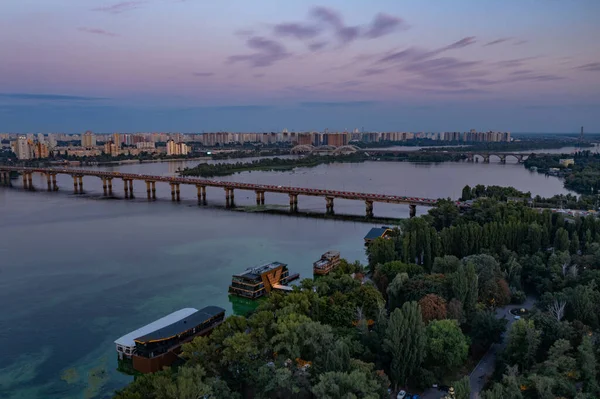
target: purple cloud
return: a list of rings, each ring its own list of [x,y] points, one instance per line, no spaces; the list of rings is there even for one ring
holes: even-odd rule
[[[385,70],[387,69],[377,68],[367,68],[360,73],[359,76],[372,76],[381,74],[387,71]]]
[[[466,37],[460,40],[442,48],[441,51],[463,48],[473,44],[476,42],[476,38],[473,36],[469,37]]]
[[[373,39],[389,34],[396,30],[401,28],[406,29],[408,28],[407,24],[400,18],[389,15],[384,13],[380,13],[375,16],[373,21],[368,29],[365,33],[365,37]]]
[[[515,46],[522,45],[528,42],[527,40],[519,40],[514,43]]]
[[[202,77],[209,77],[214,75],[214,73],[212,72],[195,72],[194,71],[193,76]]]
[[[287,58],[292,55],[286,51],[285,47],[276,41],[256,36],[247,40],[247,46],[257,52],[251,54],[230,56],[228,60],[231,63],[247,61],[252,67],[265,67],[270,66],[277,62]]]
[[[275,34],[281,36],[288,36],[293,37],[300,40],[305,39],[309,39],[314,37],[318,35],[320,31],[317,27],[313,26],[296,23],[283,23],[275,26],[274,31]]]
[[[360,35],[360,28],[356,26],[346,26],[343,21],[343,19],[339,13],[331,9],[324,7],[316,7],[311,10],[310,16],[318,22],[325,26],[325,27],[333,29],[335,35],[341,44],[346,44],[357,39]]]
[[[591,63],[579,66],[577,69],[580,69],[586,71],[592,71],[596,72],[600,71],[600,62],[594,62],[596,63]]]
[[[535,72],[532,70],[525,70],[521,69],[523,70],[516,70],[509,73],[509,75],[520,75],[529,74]]]
[[[503,43],[510,40],[510,38],[502,38],[493,41],[487,42],[489,43],[484,44],[484,46],[490,46]]]
[[[114,4],[109,6],[105,6],[92,9],[94,11],[105,12],[111,14],[118,14],[132,10],[138,8],[147,1],[137,0],[131,1],[125,1]]]
[[[323,48],[327,45],[327,42],[323,42],[315,42],[308,45],[309,50],[312,51],[317,51]]]
[[[94,34],[112,37],[114,37],[118,36],[117,34],[101,29],[95,28],[82,27],[78,28],[78,31]]]
[[[496,65],[503,67],[510,68],[523,66],[527,61],[538,58],[539,57],[525,57],[523,58],[514,59],[503,61],[497,62]]]

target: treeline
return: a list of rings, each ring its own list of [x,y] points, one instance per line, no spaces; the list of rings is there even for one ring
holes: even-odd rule
[[[211,158],[214,160],[230,159],[245,158],[250,157],[271,156],[275,156],[286,155],[290,154],[290,148],[270,148],[272,149],[257,147],[252,147],[252,149],[244,150],[239,150],[227,152],[223,152],[215,153],[211,154]]]
[[[539,173],[546,173],[552,168],[562,169],[564,176],[564,186],[568,189],[584,195],[596,195],[600,193],[600,154],[589,152],[591,151],[581,151],[571,155],[563,154],[548,156],[533,156],[528,158],[524,163],[525,167],[529,168],[536,167]],[[561,158],[573,158],[575,163],[566,168],[558,163]]]
[[[460,328],[472,338],[471,351],[498,340],[501,328],[486,330],[479,322],[484,316],[483,311],[512,302],[521,304],[528,294],[540,298],[537,308],[525,319],[515,322],[508,332],[506,349],[499,356],[495,374],[482,398],[531,398],[536,397],[595,398],[599,396],[597,360],[600,356],[596,335],[600,330],[600,291],[597,284],[600,279],[600,221],[592,216],[567,220],[562,215],[535,211],[519,203],[500,203],[492,199],[482,199],[475,202],[471,210],[460,216],[449,202],[431,211],[429,216],[408,220],[391,240],[378,240],[369,249],[369,262],[376,284],[387,293],[390,309],[426,295],[436,295],[433,308],[446,315],[465,320]],[[494,319],[490,315],[482,324],[489,327]],[[405,266],[412,262],[426,271]],[[490,339],[477,343],[476,337]]]
[[[224,176],[246,171],[254,171],[291,170],[298,167],[313,167],[321,164],[325,164],[337,162],[362,162],[368,159],[367,155],[360,153],[334,156],[327,156],[313,155],[300,158],[267,158],[245,163],[241,162],[231,163],[223,163],[213,164],[203,163],[193,168],[186,168],[180,172],[180,176],[196,176],[205,177]]]

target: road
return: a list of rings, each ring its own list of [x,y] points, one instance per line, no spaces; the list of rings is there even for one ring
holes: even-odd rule
[[[506,332],[502,337],[502,342],[494,344],[491,346],[470,374],[471,399],[478,399],[479,395],[485,384],[486,380],[486,376],[491,376],[494,372],[497,354],[506,346]],[[520,305],[509,305],[502,308],[496,309],[495,314],[498,319],[507,318],[507,332],[511,325],[515,322],[514,317],[510,312],[510,310],[524,308],[529,309],[535,304],[535,297],[527,297],[525,303]],[[446,393],[433,388],[429,388],[420,396],[424,399],[439,399]]]
[[[497,354],[506,346],[506,332],[502,337],[502,341],[491,346],[473,370],[470,375],[471,399],[479,399],[479,394],[486,382],[486,376],[491,376],[494,372]],[[510,305],[503,308],[496,309],[495,314],[498,319],[506,318],[508,322],[506,330],[508,332],[511,325],[515,322],[514,317],[510,312],[512,310],[522,308],[529,309],[535,304],[535,297],[527,297],[525,303],[520,305]]]

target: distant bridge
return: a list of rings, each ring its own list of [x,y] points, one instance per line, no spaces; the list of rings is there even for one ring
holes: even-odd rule
[[[393,155],[425,154],[429,155],[434,154],[453,154],[465,156],[468,162],[475,162],[477,156],[482,158],[483,163],[489,163],[492,157],[498,158],[501,163],[506,163],[507,157],[512,157],[518,161],[518,163],[522,163],[532,154],[511,152],[495,152],[473,151],[447,151],[445,152],[432,150],[420,151],[393,150],[384,148],[378,149],[362,149],[353,145],[347,145],[338,147],[334,147],[329,145],[319,146],[315,146],[308,144],[295,146],[291,150],[291,154],[328,154],[337,155],[361,152],[372,156]],[[543,156],[548,154],[539,153],[535,155]]]
[[[265,205],[265,192],[289,194],[290,211],[295,213],[298,209],[298,195],[325,197],[327,214],[334,214],[334,199],[344,199],[364,201],[366,206],[366,217],[373,217],[373,206],[374,202],[409,205],[411,217],[416,216],[416,205],[432,207],[436,205],[439,200],[426,198],[368,193],[294,187],[256,184],[191,178],[161,176],[90,170],[83,170],[60,168],[37,168],[0,166],[0,184],[11,185],[10,172],[17,172],[21,174],[24,188],[34,190],[32,173],[39,173],[47,177],[47,191],[57,191],[58,187],[56,178],[57,174],[68,175],[73,178],[73,189],[75,194],[84,193],[83,177],[96,177],[102,180],[103,196],[113,196],[113,179],[119,179],[123,181],[124,192],[125,198],[133,198],[133,187],[134,181],[145,182],[148,200],[156,200],[156,182],[170,183],[172,201],[180,201],[180,185],[196,185],[198,202],[202,205],[206,205],[206,187],[222,188],[225,192],[226,207],[234,207],[234,190],[247,190],[256,192],[256,205]],[[468,203],[455,201],[457,207],[470,207]]]

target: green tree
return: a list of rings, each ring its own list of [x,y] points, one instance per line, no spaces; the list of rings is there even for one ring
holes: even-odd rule
[[[452,384],[455,390],[455,394],[454,398],[457,399],[470,399],[470,380],[468,376],[466,376],[461,379],[457,381]]]
[[[598,377],[597,362],[594,351],[594,346],[590,337],[589,336],[585,336],[578,348],[578,364],[581,377],[584,383],[584,391],[592,395],[600,394],[600,390],[598,384]]]
[[[470,322],[471,326],[470,335],[473,341],[473,343],[485,348],[489,347],[493,343],[501,341],[502,335],[506,329],[507,319],[498,319],[493,311],[476,311]]]
[[[463,201],[467,201],[473,199],[473,196],[471,187],[468,185],[467,185],[462,189],[461,200]]]
[[[395,245],[393,240],[381,238],[376,238],[367,248],[367,254],[371,270],[374,271],[375,265],[380,264],[384,264],[393,261],[397,259],[397,255],[395,249]]]
[[[391,312],[396,308],[401,306],[404,301],[403,298],[403,288],[406,283],[409,279],[408,273],[398,273],[394,278],[390,285],[388,286],[387,291],[389,302],[389,308]]]
[[[437,371],[438,377],[442,378],[444,373],[457,367],[463,364],[467,357],[469,346],[469,342],[468,338],[464,336],[456,320],[434,320],[429,323],[426,328],[427,346],[427,352],[426,363],[429,369]]]
[[[373,378],[369,375],[359,370],[355,370],[349,373],[335,372],[327,372],[319,375],[317,384],[313,387],[312,391],[316,398],[321,399],[343,399],[366,398],[370,398],[374,399],[380,397],[381,393],[381,387],[377,380]]]
[[[532,320],[521,319],[515,322],[511,327],[508,333],[507,345],[505,351],[506,359],[510,365],[516,364],[523,370],[529,369],[535,362],[536,353],[540,343],[540,332],[536,329]]]
[[[567,231],[563,228],[562,227],[558,229],[557,230],[555,234],[554,244],[553,246],[556,251],[568,251],[570,246],[569,235]]]
[[[444,228],[449,227],[459,218],[460,214],[459,210],[457,206],[453,201],[449,200],[442,199],[437,202],[436,206],[430,209],[428,213],[432,218],[432,224],[435,229],[439,231]]]
[[[390,317],[384,340],[384,348],[391,356],[390,376],[396,384],[396,388],[400,384],[405,385],[408,378],[416,372],[423,361],[426,338],[424,332],[424,327],[419,306],[416,302],[406,302],[402,307],[393,311]]]
[[[461,261],[456,257],[451,255],[447,255],[442,257],[435,257],[433,265],[431,272],[436,273],[446,274],[455,273],[461,265]]]

